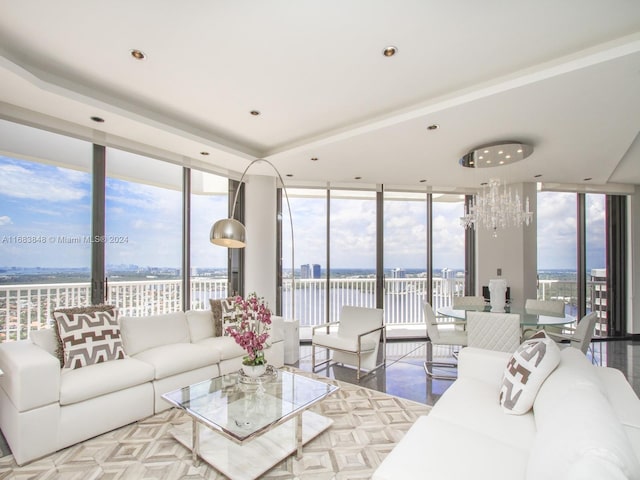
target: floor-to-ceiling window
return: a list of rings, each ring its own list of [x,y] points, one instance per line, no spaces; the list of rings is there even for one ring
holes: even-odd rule
[[[47,323],[53,309],[86,303],[90,297],[89,285],[91,265],[91,166],[92,145],[87,142],[0,120],[2,150],[12,152],[12,156],[0,156],[0,341],[26,338],[30,329],[41,327]]]
[[[606,262],[605,198],[605,194],[585,194],[585,261],[586,307],[586,312],[597,311],[598,319],[596,326],[596,336],[607,336],[607,296],[606,281],[607,277]]]
[[[107,301],[117,306],[122,315],[143,315],[176,311],[182,308],[181,286],[182,230],[182,167],[108,147],[106,151],[106,225],[104,238],[106,275],[108,280]]]
[[[595,332],[595,336],[607,336],[607,305],[608,301],[606,260],[607,256],[605,194],[580,194],[564,192],[543,192],[538,193],[537,203],[538,281],[538,299],[554,299],[564,300],[567,314],[578,317],[581,312],[598,311],[598,319]],[[585,208],[578,208],[582,201]]]
[[[384,191],[383,251],[385,286],[384,302],[385,322],[391,328],[417,326],[421,334],[424,329],[424,318],[422,304],[428,294],[427,275],[427,212],[426,193]]]
[[[464,211],[464,196],[449,194],[433,194],[432,230],[432,239],[433,263],[432,267],[433,277],[433,304],[436,309],[442,306],[450,306],[452,297],[456,295],[464,295],[465,269],[465,234],[464,227],[459,223]]]
[[[288,189],[294,229],[296,289],[295,298],[295,315],[303,329],[301,336],[310,338],[310,326],[323,324],[326,320],[327,284],[327,189]],[[282,201],[282,253],[283,277],[283,316],[288,317],[291,312],[291,276],[294,270],[291,261],[291,235],[289,215],[284,195]]]
[[[329,232],[330,244],[329,248],[330,256],[330,309],[329,320],[338,320],[342,305],[349,305],[369,307],[376,307],[376,191],[339,190],[335,189],[330,191]]]
[[[227,297],[228,272],[227,263],[227,249],[215,246],[209,240],[210,229],[216,221],[227,217],[228,203],[228,178],[201,171],[191,169],[190,230],[190,258],[191,272],[189,273],[191,292],[190,309],[210,309],[209,299]]]

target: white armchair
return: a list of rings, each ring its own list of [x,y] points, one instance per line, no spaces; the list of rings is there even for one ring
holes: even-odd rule
[[[347,306],[342,306],[339,322],[332,322],[317,326],[312,329],[312,368],[315,373],[316,367],[333,362],[353,366],[357,369],[356,378],[360,380],[362,370],[366,370],[368,374],[385,364],[386,358],[386,332],[383,313],[383,309]],[[316,364],[316,347],[322,347],[327,349],[327,360]],[[383,347],[382,360],[381,364],[376,364],[381,336]],[[329,358],[329,350],[333,350],[333,355]]]

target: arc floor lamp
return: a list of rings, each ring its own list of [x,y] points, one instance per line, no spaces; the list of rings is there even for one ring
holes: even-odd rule
[[[240,188],[249,169],[255,164],[259,162],[264,162],[271,166],[275,172],[282,186],[286,201],[289,214],[291,237],[292,284],[292,305],[291,315],[295,320],[295,284],[294,233],[292,215],[288,194],[282,177],[275,165],[268,160],[264,159],[255,159],[246,167],[239,181],[234,197],[231,218],[222,219],[215,222],[210,231],[210,239],[211,243],[228,248],[244,248],[246,245],[246,230],[244,225],[234,218]]]

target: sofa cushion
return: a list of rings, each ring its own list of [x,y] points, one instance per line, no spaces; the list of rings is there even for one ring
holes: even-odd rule
[[[459,377],[442,395],[428,415],[444,419],[452,423],[484,434],[490,439],[498,441],[505,441],[505,439],[518,439],[514,446],[523,449],[528,450],[533,442],[536,432],[535,420],[531,411],[522,415],[506,415],[498,402],[498,393],[493,383],[487,383],[474,378],[463,378]]]
[[[233,338],[229,336],[225,336],[221,337],[213,337],[202,340],[197,344],[220,353],[220,360],[226,360],[245,356],[247,353],[241,346],[237,344]]]
[[[202,345],[189,343],[175,343],[144,350],[134,357],[153,366],[155,372],[154,379],[161,379],[192,370],[215,364],[220,362],[220,355],[219,350],[208,348]]]
[[[627,436],[606,397],[595,385],[586,383],[575,383],[569,388],[559,391],[555,399],[555,407],[552,412],[546,412],[546,420],[538,429],[528,463],[527,480],[564,480],[569,478],[572,469],[574,478],[579,478],[586,465],[597,465],[598,470],[610,470],[622,472],[627,479],[640,479],[640,465]],[[607,476],[601,477],[596,475],[587,478],[612,478]],[[579,468],[573,466],[585,463]]]
[[[135,355],[143,351],[164,345],[176,343],[186,343],[190,342],[189,330],[187,323],[185,312],[175,312],[173,313],[140,317],[121,317],[120,322],[124,347],[127,354],[131,355]]]
[[[102,308],[98,307],[58,310],[53,312],[54,319],[63,350],[63,368],[72,369],[80,368],[99,363],[125,358],[125,352],[123,348],[117,316],[114,306]]]
[[[153,380],[154,370],[151,365],[132,358],[121,359],[88,366],[80,369],[62,371],[60,383],[60,405],[69,405],[142,384]]]
[[[559,399],[564,398],[569,390],[580,385],[591,388],[604,394],[605,388],[594,367],[584,354],[578,349],[570,347],[562,350],[560,354],[560,362],[557,368],[550,374],[541,387],[535,399],[533,407],[537,429],[541,429],[548,420],[549,416],[553,417],[557,409]]]
[[[518,415],[526,413],[532,407],[538,391],[549,374],[556,368],[560,361],[560,351],[555,342],[546,336],[543,331],[524,342],[514,352],[505,369],[502,385],[500,389],[499,400],[505,413]]]
[[[212,313],[211,311],[203,310],[198,311],[196,310],[190,310],[186,312],[186,316],[189,330],[191,342],[196,343],[203,339],[215,336],[214,323]]]
[[[510,438],[500,441],[489,438],[484,433],[468,429],[429,414],[418,419],[398,444],[383,461],[373,475],[373,480],[432,479],[463,480],[476,479],[509,480],[525,478],[528,452],[515,446],[516,442]]]

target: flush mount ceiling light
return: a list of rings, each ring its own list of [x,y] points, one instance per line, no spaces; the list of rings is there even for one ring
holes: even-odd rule
[[[519,142],[513,141],[504,141],[480,146],[475,148],[462,157],[459,162],[462,166],[470,168],[484,168],[508,165],[522,160],[528,157],[533,151],[533,146]]]
[[[132,49],[131,51],[130,49],[130,54],[134,59],[139,60],[144,60],[146,59],[146,55],[143,51],[136,49]]]
[[[397,47],[391,45],[386,47],[385,47],[382,52],[385,57],[391,57],[395,55],[398,51]]]

